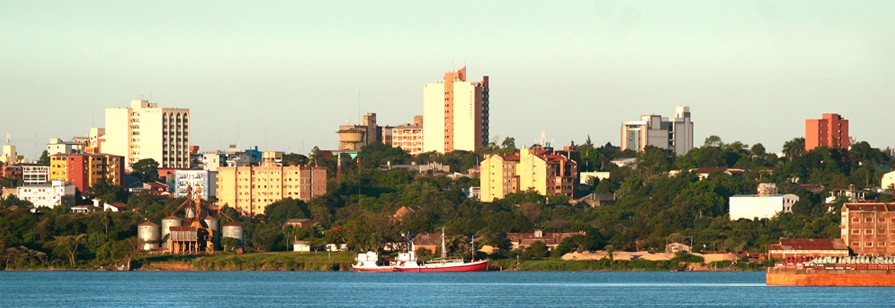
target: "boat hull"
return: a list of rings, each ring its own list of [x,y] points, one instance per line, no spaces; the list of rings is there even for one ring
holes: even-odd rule
[[[864,270],[850,269],[821,269],[819,270],[810,268],[792,269],[770,268],[767,273],[766,282],[767,286],[850,286],[873,287],[891,287],[895,286],[895,270],[889,269]]]
[[[395,268],[391,266],[371,267],[356,267],[354,266],[352,267],[355,272],[394,272]]]
[[[449,264],[426,264],[421,266],[405,267],[396,265],[395,270],[399,272],[480,272],[487,271],[489,267],[488,260],[481,260],[467,263]]]

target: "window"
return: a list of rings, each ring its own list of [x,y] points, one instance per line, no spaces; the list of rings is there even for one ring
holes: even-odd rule
[[[865,245],[867,247],[873,247],[873,242],[866,242]]]
[[[865,231],[865,235],[871,235],[873,234],[873,230],[871,229],[866,229]]]
[[[854,229],[853,231],[852,229],[852,234],[854,235],[858,235],[860,234],[860,230]]]

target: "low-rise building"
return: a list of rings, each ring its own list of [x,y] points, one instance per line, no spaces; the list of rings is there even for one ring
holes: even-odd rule
[[[28,201],[32,203],[35,209],[42,207],[52,208],[56,206],[71,206],[75,204],[75,186],[71,184],[67,184],[63,181],[55,180],[49,184],[31,185],[21,186],[17,188],[16,194],[19,199]]]
[[[779,244],[774,244],[769,246],[768,253],[769,258],[774,259],[796,258],[803,257],[811,258],[820,257],[844,257],[849,256],[849,249],[842,239],[834,238],[781,238]]]
[[[757,194],[753,195],[734,195],[729,198],[729,212],[730,220],[734,221],[740,219],[770,219],[779,212],[792,213],[792,206],[799,201],[799,196],[792,194],[777,194],[776,185],[772,183],[762,183],[758,185]]]
[[[682,244],[684,243],[673,242],[675,243],[670,243],[665,246],[665,252],[668,253],[677,253],[682,252],[691,253],[692,249],[690,245]]]
[[[520,150],[519,155],[487,155],[481,165],[481,201],[490,202],[497,198],[503,198],[506,194],[531,190],[545,196],[556,195],[564,195],[572,199],[578,179],[577,163],[571,158],[571,151],[557,151],[547,147],[539,147]]]
[[[592,172],[580,172],[579,176],[580,184],[588,184],[591,180],[595,181],[601,181],[610,178],[610,172],[604,172],[594,171]]]
[[[174,174],[174,181],[175,185],[174,190],[174,195],[177,197],[182,197],[186,195],[187,187],[191,187],[193,192],[200,191],[202,199],[207,200],[211,197],[217,195],[217,171],[203,170],[177,170]]]
[[[307,241],[294,241],[293,244],[293,251],[298,252],[310,252],[311,250],[311,243]]]
[[[423,153],[423,120],[422,116],[415,116],[412,123],[396,126],[391,129],[391,147],[400,148],[406,152],[414,156]]]
[[[841,238],[855,254],[869,256],[895,256],[895,203],[844,203],[841,209]]]
[[[289,226],[303,228],[310,228],[315,226],[316,225],[316,221],[311,219],[303,218],[299,218],[301,219],[287,219],[283,224],[283,226]]]
[[[50,174],[50,166],[32,165],[22,165],[22,178],[25,184],[25,185],[29,185],[44,184],[50,181],[49,173]]]
[[[51,138],[46,148],[48,155],[63,154],[85,153],[85,149],[87,145],[83,142],[71,141],[65,141],[59,138]]]
[[[543,242],[549,250],[554,250],[564,239],[578,235],[586,235],[585,231],[573,232],[567,232],[563,233],[557,232],[544,232],[541,230],[536,230],[532,233],[506,233],[507,240],[512,244],[512,250],[519,250],[524,249],[536,242]]]

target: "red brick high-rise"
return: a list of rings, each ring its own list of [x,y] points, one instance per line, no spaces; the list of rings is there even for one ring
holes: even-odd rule
[[[825,146],[829,148],[839,148],[846,149],[850,147],[851,143],[849,136],[848,125],[848,120],[837,114],[834,113],[830,114],[823,114],[821,119],[808,119],[805,123],[805,150],[808,151],[820,146]]]

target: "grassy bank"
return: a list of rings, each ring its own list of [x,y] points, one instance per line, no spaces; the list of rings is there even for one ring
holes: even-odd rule
[[[279,252],[267,252],[265,253],[254,253],[238,254],[222,253],[210,255],[151,255],[138,259],[140,270],[175,270],[198,271],[343,271],[350,270],[355,256],[353,252],[321,252],[315,253]]]

